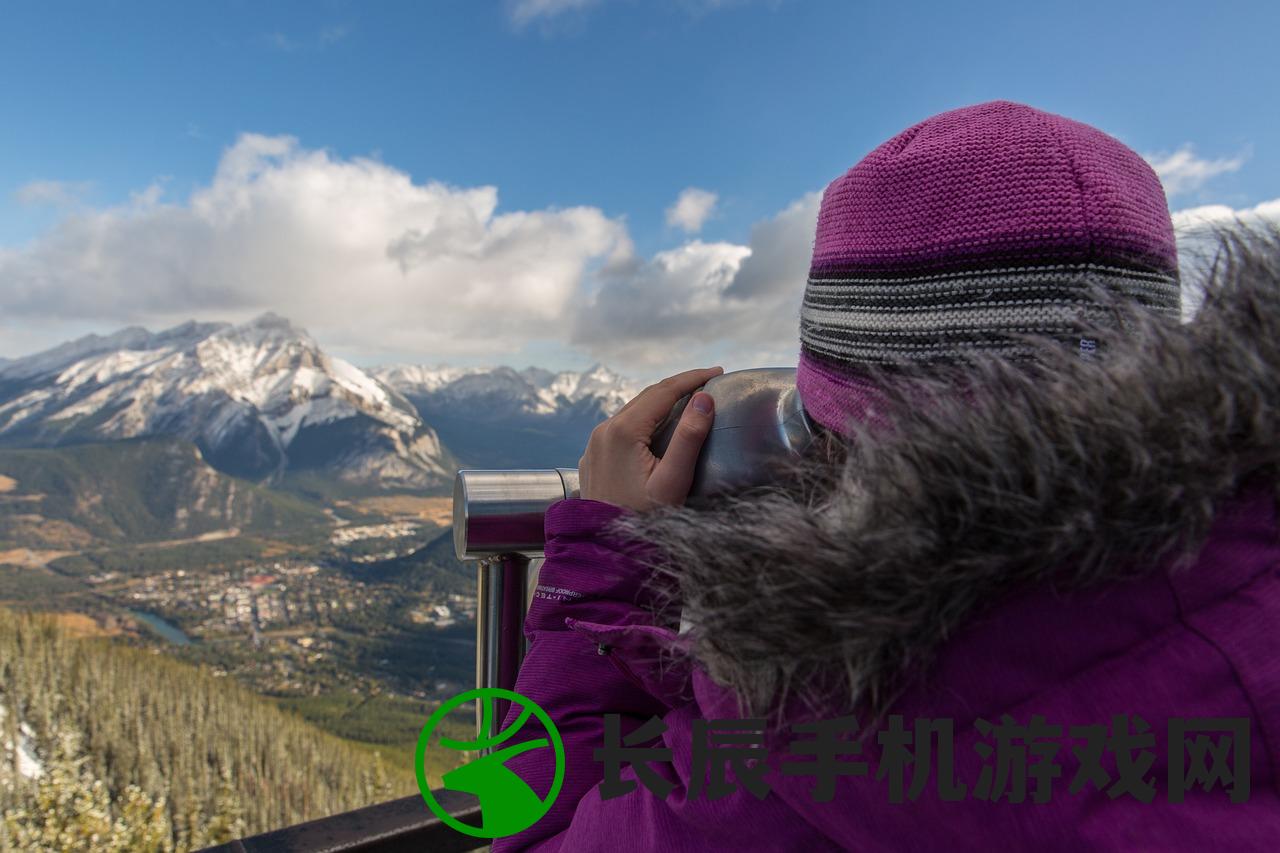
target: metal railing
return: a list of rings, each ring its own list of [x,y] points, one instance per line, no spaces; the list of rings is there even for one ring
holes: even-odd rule
[[[352,853],[359,850],[387,853],[456,853],[484,848],[489,842],[459,832],[443,822],[427,808],[422,796],[415,795],[256,835],[206,849],[203,853]],[[437,801],[451,816],[468,825],[480,826],[479,800],[469,794],[441,789],[432,792]]]

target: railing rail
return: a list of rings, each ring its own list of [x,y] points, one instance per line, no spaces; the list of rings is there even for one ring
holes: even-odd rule
[[[489,842],[456,831],[431,813],[420,794],[248,837],[206,849],[203,853],[343,853],[457,853],[484,848]],[[466,824],[478,826],[480,822],[479,801],[469,794],[446,790],[433,791],[437,801],[451,815]]]

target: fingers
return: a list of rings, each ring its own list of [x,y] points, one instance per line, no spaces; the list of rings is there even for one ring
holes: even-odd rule
[[[714,402],[712,397],[703,391],[695,394],[683,413],[666,451],[657,464],[648,482],[648,494],[656,504],[683,504],[691,487],[699,454],[713,423],[714,417]]]
[[[617,427],[630,437],[644,441],[649,441],[655,428],[669,413],[679,399],[724,372],[722,367],[718,367],[690,370],[667,378],[645,389],[612,417]]]

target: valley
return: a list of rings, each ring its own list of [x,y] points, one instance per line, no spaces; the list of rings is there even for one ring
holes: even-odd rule
[[[343,502],[324,523],[274,536],[224,529],[186,538],[124,544],[95,540],[89,548],[48,550],[15,543],[0,554],[0,606],[77,613],[102,630],[137,645],[154,645],[175,658],[209,666],[216,677],[228,676],[263,696],[296,699],[329,695],[337,691],[418,701],[444,699],[468,687],[473,679],[475,599],[467,567],[453,559],[450,529],[423,519],[425,505],[439,521],[439,499],[376,498]],[[183,642],[169,640],[150,618],[181,631]]]
[[[4,790],[0,818],[70,784],[49,778],[57,768],[83,767],[79,784],[105,783],[104,814],[149,802],[160,833],[180,849],[413,793],[413,745],[437,704],[475,685],[476,567],[456,560],[451,533],[453,476],[458,468],[574,466],[592,428],[627,399],[631,386],[602,367],[576,373],[406,366],[367,371],[325,354],[305,332],[273,314],[242,324],[190,323],[158,333],[135,329],[88,337],[0,365],[0,621],[11,623],[9,651],[48,635],[54,667],[86,657],[113,674],[111,711],[63,697],[81,675],[0,659],[0,669],[23,676],[19,688],[0,684],[0,704],[26,727],[0,743],[19,744],[45,772]],[[264,750],[233,735],[241,716],[262,734],[279,728],[334,780],[315,794],[281,767],[262,764]],[[184,721],[156,715],[145,684],[172,697]],[[187,694],[220,708],[224,726],[214,732]],[[176,757],[157,761],[122,744],[140,737]],[[253,779],[288,778],[288,795],[265,794]],[[188,755],[188,733],[195,733],[207,752]],[[150,682],[131,674],[157,660]],[[447,768],[431,766],[427,776],[435,781]],[[111,739],[93,740],[109,724]]]

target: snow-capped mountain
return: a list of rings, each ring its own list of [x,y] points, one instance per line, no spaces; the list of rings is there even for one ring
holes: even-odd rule
[[[313,471],[358,485],[399,488],[435,488],[450,483],[458,467],[544,467],[575,466],[592,428],[634,396],[639,388],[601,365],[585,371],[402,365],[366,371],[324,352],[306,332],[270,312],[241,325],[191,322],[157,333],[133,326],[106,336],[90,335],[33,355],[0,362],[0,446],[38,446],[167,435],[193,441],[210,464],[226,473],[271,482],[290,472]]]
[[[256,479],[276,479],[287,470],[319,469],[346,481],[387,486],[430,487],[451,481],[457,463],[406,399],[352,364],[325,354],[306,332],[270,312],[242,325],[190,322],[156,334],[134,326],[108,336],[90,335],[46,351],[0,365],[0,442],[9,445],[52,445],[81,440],[123,439],[155,435],[176,435],[195,442],[210,463],[227,472]]]
[[[615,412],[640,389],[602,365],[596,365],[583,372],[564,371],[556,373],[533,366],[519,372],[509,367],[488,368],[430,367],[415,365],[397,365],[372,370],[375,377],[407,398],[434,398],[438,403],[473,404],[483,400],[490,405],[500,404],[502,416],[515,415],[554,416],[588,401],[607,417]]]
[[[409,400],[457,456],[476,467],[575,467],[594,425],[615,412],[640,389],[599,364],[583,372],[566,371],[555,373],[535,366],[518,371],[509,367],[485,368],[429,367],[414,365],[400,365],[373,370],[374,376]]]

